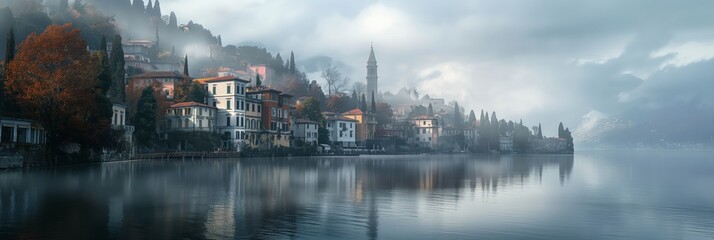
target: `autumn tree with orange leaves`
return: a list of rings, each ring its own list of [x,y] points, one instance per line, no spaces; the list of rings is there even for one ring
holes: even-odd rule
[[[47,148],[50,160],[56,163],[55,154],[60,147],[70,143],[79,143],[83,152],[90,149],[99,150],[111,142],[111,103],[107,112],[105,97],[98,80],[99,72],[99,59],[86,50],[87,46],[78,29],[73,28],[71,24],[51,25],[41,34],[31,34],[21,45],[15,58],[8,66],[8,73],[5,88],[17,101],[27,116],[41,123],[47,134]]]

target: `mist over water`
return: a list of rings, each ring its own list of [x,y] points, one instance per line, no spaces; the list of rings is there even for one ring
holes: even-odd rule
[[[217,239],[228,238],[413,239],[513,238],[546,239],[694,239],[714,236],[714,194],[710,190],[714,165],[708,158],[711,152],[579,152],[573,155],[439,155],[253,159],[127,161],[107,164],[24,171],[11,171],[0,173],[0,239],[30,238],[132,238],[155,239],[195,238]]]

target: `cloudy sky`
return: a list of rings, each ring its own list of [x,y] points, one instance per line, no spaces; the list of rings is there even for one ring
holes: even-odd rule
[[[403,87],[417,88],[420,92],[457,101],[468,109],[496,111],[500,118],[520,119],[531,124],[543,122],[546,135],[555,135],[558,120],[573,128],[593,127],[592,120],[616,115],[634,108],[656,108],[676,102],[710,108],[714,103],[708,91],[714,90],[714,81],[709,77],[714,71],[709,62],[714,53],[714,1],[660,1],[644,0],[622,1],[575,1],[565,0],[543,1],[504,1],[454,0],[432,1],[397,0],[392,1],[266,0],[215,0],[198,3],[194,0],[162,0],[162,9],[176,11],[180,22],[193,20],[222,35],[224,44],[235,44],[248,41],[262,43],[269,49],[287,56],[291,50],[295,51],[298,63],[322,56],[327,56],[346,65],[344,70],[354,80],[363,81],[370,43],[373,42],[379,64],[380,90],[395,92]]]

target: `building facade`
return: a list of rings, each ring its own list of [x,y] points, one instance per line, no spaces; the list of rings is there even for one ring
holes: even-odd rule
[[[307,144],[317,145],[318,141],[318,133],[319,123],[312,121],[300,119],[295,121],[294,120],[293,136],[296,141],[301,141]]]
[[[375,115],[370,113],[365,112],[357,108],[344,113],[340,116],[347,118],[352,119],[357,121],[356,130],[356,140],[359,145],[364,146],[367,141],[375,138],[376,128],[377,124]]]
[[[180,73],[175,71],[171,72],[163,71],[156,72],[148,72],[133,76],[130,80],[129,85],[129,91],[140,91],[149,86],[160,87],[162,93],[167,100],[174,100],[175,87],[182,81],[187,80],[188,77]]]
[[[357,122],[356,120],[340,116],[326,116],[326,127],[329,132],[329,141],[334,145],[345,147],[357,147],[356,140],[356,128]]]
[[[225,150],[231,150],[240,151],[246,137],[246,107],[247,103],[246,96],[246,89],[251,81],[232,76],[224,76],[226,77],[204,78],[194,80],[204,86],[207,92],[207,105],[217,109],[215,127],[217,132],[223,135],[223,144],[222,148]]]
[[[280,147],[290,147],[291,129],[290,130],[291,122],[291,107],[290,103],[293,96],[268,87],[262,86],[257,86],[248,89],[248,98],[252,98],[252,102],[259,102],[260,120],[258,123],[261,129],[255,139],[257,147],[262,149]]]
[[[181,103],[177,103],[170,106],[165,116],[165,124],[164,128],[166,132],[176,131],[189,132],[201,131],[202,132],[212,132],[216,123],[216,116],[217,108],[205,104],[194,102],[183,102]]]
[[[438,146],[441,129],[440,121],[438,118],[426,116],[421,116],[411,120],[414,125],[415,133],[415,142],[421,147],[434,149]]]

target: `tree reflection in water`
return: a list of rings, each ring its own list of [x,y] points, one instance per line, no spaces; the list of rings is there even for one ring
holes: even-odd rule
[[[560,184],[566,184],[573,170],[573,155],[420,155],[416,156],[382,156],[258,159],[168,160],[132,161],[42,170],[4,172],[0,176],[0,239],[31,238],[102,239],[107,238],[135,239],[218,238],[324,237],[332,238],[361,236],[376,239],[380,237],[380,214],[415,216],[419,214],[408,211],[422,201],[431,206],[453,205],[464,197],[465,192],[485,192],[496,195],[500,190],[533,183],[528,179],[542,179],[545,170],[558,168]],[[408,210],[394,212],[395,204]]]

